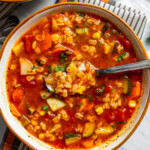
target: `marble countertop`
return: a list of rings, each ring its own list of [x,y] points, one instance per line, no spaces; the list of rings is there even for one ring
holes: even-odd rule
[[[141,123],[137,129],[133,134],[118,150],[150,150],[150,106],[144,118]],[[118,3],[122,3],[128,6],[130,6],[139,10],[140,10],[146,14],[147,18],[147,22],[142,39],[141,40],[150,58],[150,41],[149,44],[146,40],[147,37],[150,36],[150,0],[114,0]],[[57,1],[55,0],[33,0],[35,1],[25,3],[16,9],[13,13],[15,15],[19,17],[20,21],[21,21],[28,16],[34,12],[49,5],[53,4]],[[37,7],[34,7],[35,6]]]

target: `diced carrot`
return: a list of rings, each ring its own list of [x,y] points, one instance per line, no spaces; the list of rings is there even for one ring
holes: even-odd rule
[[[17,109],[14,104],[10,103],[10,109],[13,115],[17,116],[15,117],[20,117],[21,115],[19,111]]]
[[[45,32],[45,38],[42,42],[41,40],[41,48],[40,46],[41,50],[42,51],[46,51],[50,48],[52,44],[51,35],[47,32]]]
[[[93,101],[92,103],[86,105],[85,110],[86,111],[88,111],[92,109],[94,105]]]
[[[23,100],[24,96],[24,90],[22,88],[18,88],[14,90],[13,93],[12,98],[13,96],[13,101],[16,102],[21,102]]]
[[[141,92],[141,83],[139,82],[135,82],[133,87],[132,88],[131,93],[131,97],[134,98],[138,98],[140,96]]]
[[[60,55],[60,53],[66,50],[67,50],[67,48],[62,46],[55,48],[52,52],[53,55],[58,56]]]
[[[93,147],[94,143],[93,144],[93,139],[88,139],[83,141],[82,140],[82,144],[85,148],[89,148]]]

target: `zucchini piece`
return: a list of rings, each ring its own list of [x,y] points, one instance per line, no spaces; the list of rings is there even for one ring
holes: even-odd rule
[[[107,23],[103,26],[102,31],[104,35],[109,28],[110,27],[108,23]]]
[[[96,123],[92,123],[88,122],[89,123],[86,123],[83,131],[83,135],[82,135],[84,138],[89,137],[93,134],[96,128]]]
[[[31,114],[35,113],[36,111],[36,109],[29,107],[28,108],[28,113]]]
[[[123,93],[125,94],[129,94],[131,90],[131,84],[129,78],[126,76],[124,76],[123,79]]]
[[[48,101],[47,102],[53,112],[56,111],[61,108],[65,106],[66,104],[66,103],[58,99],[54,98],[50,98],[46,100]]]
[[[109,33],[105,33],[104,36],[105,39],[107,39],[111,36],[110,35]]]
[[[23,127],[25,127],[30,124],[30,120],[25,116],[24,115],[19,118],[21,119],[19,119]]]
[[[111,52],[116,52],[117,48],[119,44],[120,43],[114,43],[113,51]]]
[[[80,140],[81,140],[81,135],[79,134],[71,133],[67,133],[69,134],[65,134],[65,139],[66,145],[72,144]]]
[[[95,131],[96,134],[100,134],[103,135],[108,134],[112,134],[114,131],[114,129],[110,126],[106,127],[102,127],[96,130]]]
[[[40,91],[40,95],[42,99],[47,99],[50,95],[51,97],[52,93],[47,91]]]

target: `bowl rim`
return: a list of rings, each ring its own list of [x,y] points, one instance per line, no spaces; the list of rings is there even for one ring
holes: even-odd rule
[[[132,33],[139,44],[143,52],[146,59],[150,59],[149,58],[145,49],[142,43],[131,27],[121,18],[112,12],[106,9],[99,6],[96,6],[91,4],[75,2],[63,2],[65,3],[54,4],[46,7],[37,11],[29,16],[16,26],[7,37],[2,46],[0,53],[0,60],[2,56],[5,48],[9,40],[14,33],[23,25],[29,20],[36,15],[40,14],[40,13],[45,11],[45,10],[53,8],[58,6],[73,5],[87,6],[103,10],[104,11],[111,14],[112,15],[122,22],[130,31]],[[112,149],[113,150],[115,150],[125,143],[134,132],[137,128],[141,122],[145,115],[149,106],[150,100],[150,88],[148,95],[149,93],[147,100],[146,105],[143,112],[142,113],[138,121],[135,125],[134,127],[129,133],[126,137],[125,139],[118,143],[119,144]],[[5,119],[5,118],[0,108],[0,114],[2,117],[5,123],[12,133],[25,144],[30,148],[33,149],[35,149],[32,145],[22,138],[15,132],[13,130],[11,126],[12,125],[9,125]],[[17,0],[20,1],[28,1],[26,0]],[[150,73],[150,69],[148,69],[149,74]],[[12,0],[9,2],[14,1]],[[150,78],[150,75],[149,76]]]

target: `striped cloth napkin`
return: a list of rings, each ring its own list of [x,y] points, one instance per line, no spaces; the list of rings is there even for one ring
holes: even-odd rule
[[[120,4],[122,3],[117,3],[113,0],[110,0],[109,3],[105,3],[101,1],[97,0],[68,0],[71,2],[77,2],[88,3],[99,6],[111,11],[112,12],[116,14],[128,23],[135,32],[140,39],[141,39],[141,38],[143,34],[144,30],[147,20],[146,15],[140,11],[135,10],[137,9],[132,9],[132,8],[125,5]]]
[[[8,3],[0,2],[0,21],[4,18],[11,12],[12,12],[12,11],[15,7],[19,5],[18,3]]]
[[[118,3],[117,3],[113,0],[104,0],[109,2],[107,3],[105,3],[101,1],[97,0],[69,0],[67,1],[74,2],[81,2],[88,3],[102,7],[109,10],[113,12],[119,16],[129,24],[138,36],[141,39],[147,19],[145,14],[140,11],[137,11],[137,10],[122,4]],[[0,115],[0,150],[29,150],[29,148],[13,135],[6,126],[3,121]],[[0,24],[3,23],[4,23],[5,17],[19,4],[15,3],[4,3],[0,2]]]

